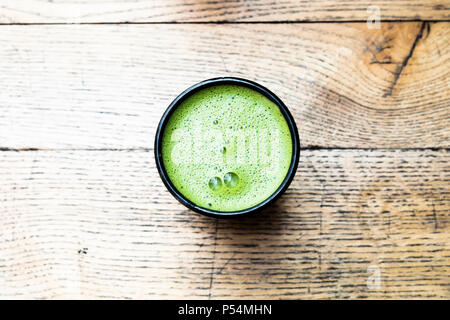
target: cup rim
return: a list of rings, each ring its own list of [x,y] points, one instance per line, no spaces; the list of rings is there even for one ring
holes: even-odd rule
[[[177,96],[171,103],[162,116],[156,131],[154,149],[156,165],[161,179],[168,190],[178,201],[189,209],[209,217],[222,218],[239,217],[245,215],[249,215],[260,211],[274,202],[286,191],[293,179],[297,170],[300,154],[300,140],[298,130],[294,118],[284,103],[275,94],[265,87],[255,82],[246,79],[234,77],[219,77],[202,81],[190,87]],[[212,86],[225,84],[238,85],[247,87],[261,93],[278,106],[288,125],[291,136],[293,149],[290,166],[286,175],[279,187],[275,190],[273,194],[263,201],[249,208],[236,211],[222,211],[212,210],[198,206],[181,194],[173,184],[170,179],[165,168],[162,157],[162,138],[165,128],[170,117],[177,107],[188,97],[198,91]]]

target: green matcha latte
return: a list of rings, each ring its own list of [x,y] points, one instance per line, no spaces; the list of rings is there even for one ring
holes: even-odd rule
[[[189,96],[174,110],[167,123],[162,136],[162,160],[168,176],[172,183],[182,195],[196,205],[207,209],[226,212],[239,211],[255,206],[270,197],[282,183],[286,176],[292,160],[293,145],[290,131],[287,123],[278,106],[261,93],[243,86],[219,84],[214,86],[201,89]]]

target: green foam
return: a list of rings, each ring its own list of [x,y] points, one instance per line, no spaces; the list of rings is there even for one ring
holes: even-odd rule
[[[162,144],[162,158],[168,175],[173,184],[185,197],[198,206],[213,210],[229,212],[243,210],[258,204],[270,197],[282,183],[290,167],[292,155],[292,140],[288,125],[277,105],[258,92],[247,87],[235,85],[218,85],[198,91],[186,98],[172,114],[163,133]],[[218,177],[224,181],[225,175],[230,172],[237,174],[239,178],[237,184],[222,183],[220,189],[212,188],[208,185],[211,178]]]

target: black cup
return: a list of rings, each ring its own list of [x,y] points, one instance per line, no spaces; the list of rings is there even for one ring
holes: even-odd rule
[[[236,217],[246,215],[257,212],[268,206],[276,200],[287,189],[294,177],[298,166],[300,151],[300,143],[298,131],[294,119],[286,106],[276,95],[266,88],[261,85],[246,79],[231,77],[224,77],[222,78],[216,78],[203,81],[189,88],[179,95],[169,106],[163,115],[158,126],[155,138],[155,158],[157,168],[162,180],[167,188],[176,199],[188,208],[194,211],[204,215],[217,218],[228,217]],[[162,154],[162,138],[165,127],[170,117],[176,108],[189,96],[198,91],[208,87],[222,84],[237,85],[248,87],[264,95],[278,106],[286,120],[291,134],[293,149],[291,163],[286,176],[281,184],[275,192],[268,198],[262,202],[252,207],[243,210],[228,212],[210,210],[196,205],[186,198],[178,191],[169,178],[163,163]]]

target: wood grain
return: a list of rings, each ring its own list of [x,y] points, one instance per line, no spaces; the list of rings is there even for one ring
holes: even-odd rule
[[[218,76],[237,76],[257,81],[275,92],[289,107],[297,121],[303,147],[348,148],[414,148],[449,147],[450,119],[450,52],[448,44],[450,37],[450,23],[418,23],[383,23],[381,30],[368,29],[365,23],[331,24],[135,25],[1,26],[0,49],[0,147],[15,149],[27,148],[50,149],[148,148],[152,146],[155,129],[164,110],[179,93],[196,82]]]
[[[209,281],[205,276],[211,269],[211,253],[215,228],[208,219],[193,214],[177,205],[169,193],[165,192],[154,166],[152,153],[121,152],[25,153],[1,152],[0,176],[1,214],[0,296],[15,298],[121,298],[129,297],[176,298],[206,298]]]
[[[151,151],[54,151],[0,152],[0,298],[9,298],[274,298],[450,298],[450,214],[450,171],[448,150],[433,151],[429,150],[303,150],[298,173],[287,193],[273,206],[259,215],[239,220],[216,220],[201,216],[185,209],[164,188],[158,176]],[[381,287],[377,289],[366,287],[373,268],[380,268]]]
[[[306,1],[286,0],[282,1],[260,0],[213,1],[197,0],[142,0],[136,1],[122,0],[108,1],[56,0],[50,1],[28,0],[2,0],[0,7],[0,23],[42,23],[117,22],[201,22],[222,21],[235,22],[264,21],[342,21],[349,20],[366,21],[375,13],[368,8],[377,7],[381,18],[385,20],[441,20],[450,18],[450,3],[445,0],[428,0],[424,1],[416,0],[377,0],[373,1],[361,0],[316,0]]]

